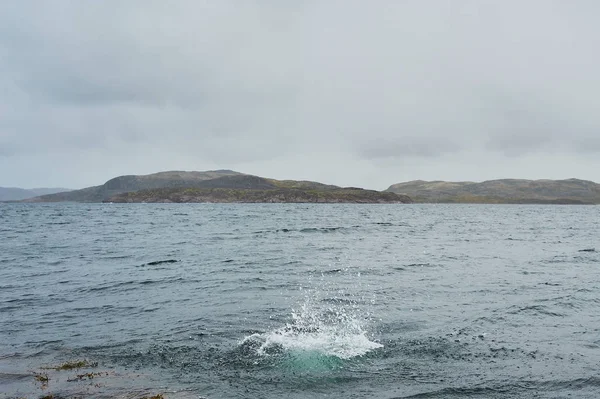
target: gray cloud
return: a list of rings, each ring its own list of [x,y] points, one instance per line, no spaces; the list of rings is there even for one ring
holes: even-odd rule
[[[600,118],[597,107],[600,31],[594,19],[600,8],[595,2],[511,1],[502,2],[460,1],[383,1],[373,4],[358,1],[282,2],[112,1],[95,2],[62,0],[39,2],[14,0],[3,5],[0,24],[0,185],[55,185],[82,186],[100,183],[116,174],[147,173],[167,169],[200,169],[226,167],[274,177],[320,179],[333,183],[381,188],[400,180],[445,178],[461,180],[500,177],[507,171],[502,162],[523,165],[514,177],[579,177],[600,180],[598,173]],[[569,159],[564,169],[539,168]],[[35,172],[46,165],[52,166],[43,176]]]
[[[436,139],[431,137],[403,137],[397,140],[383,139],[366,142],[362,154],[366,159],[383,158],[394,158],[399,157],[403,158],[410,157],[422,157],[426,158],[435,157],[448,153],[459,151],[461,149],[458,143],[449,138],[441,137]]]

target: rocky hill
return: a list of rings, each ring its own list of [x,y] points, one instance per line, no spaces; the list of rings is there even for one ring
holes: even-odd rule
[[[241,173],[229,170],[218,170],[202,172],[172,171],[162,172],[146,175],[127,175],[114,178],[99,186],[95,186],[73,191],[40,196],[33,198],[27,199],[26,202],[101,202],[117,194],[149,189],[168,188],[179,188],[202,187],[202,183],[205,181],[227,176],[233,176],[242,175]]]
[[[395,184],[389,187],[386,191],[410,196],[415,202],[428,203],[529,203],[578,204],[600,204],[600,185],[591,181],[575,179],[557,180],[538,180],[503,179],[480,182],[463,182],[425,181],[419,180]]]
[[[407,203],[412,202],[408,197],[387,192],[381,192],[356,188],[346,188],[309,181],[277,180],[248,175],[228,170],[202,172],[165,172],[141,176],[122,176],[107,181],[104,185],[87,188],[66,193],[42,196],[26,200],[26,202],[58,202],[63,201],[86,202],[227,202],[270,203],[275,202],[314,203]]]
[[[109,202],[132,203],[136,202],[151,203],[195,203],[199,202],[216,203],[408,203],[412,202],[407,196],[386,192],[382,192],[353,188],[343,188],[324,190],[311,190],[278,188],[262,189],[236,188],[190,188],[186,189],[167,189],[145,190],[116,195],[108,200]]]

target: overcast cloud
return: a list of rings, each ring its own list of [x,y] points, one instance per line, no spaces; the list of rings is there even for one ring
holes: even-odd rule
[[[595,1],[484,1],[480,0],[350,1],[135,1],[38,1],[10,0],[0,3],[0,186],[64,186],[76,188],[100,184],[116,175],[153,173],[164,170],[202,170],[224,168],[275,178],[308,179],[327,183],[383,189],[394,183],[413,179],[480,180],[499,178],[580,178],[600,181],[600,25],[600,3]]]

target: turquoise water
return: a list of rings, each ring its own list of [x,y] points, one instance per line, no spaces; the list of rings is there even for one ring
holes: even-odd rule
[[[100,397],[127,395],[131,397],[163,392],[167,398],[322,398],[483,397],[587,398],[600,396],[600,290],[600,208],[593,206],[412,205],[180,204],[0,204],[0,397],[37,397],[42,395]],[[76,358],[99,364],[88,371],[109,373],[86,383],[69,381],[67,374],[51,373],[48,386],[42,388],[32,377],[41,365],[55,365]]]

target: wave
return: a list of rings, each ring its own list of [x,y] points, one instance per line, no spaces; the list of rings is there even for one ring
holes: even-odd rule
[[[179,262],[178,260],[174,259],[169,259],[165,260],[159,260],[146,263],[144,266],[154,266],[164,264],[176,263]]]
[[[339,231],[341,232],[345,232],[360,228],[362,226],[356,225],[348,227],[341,226],[335,227],[325,227],[315,228],[317,227],[304,228],[300,229],[299,232],[304,233],[331,233]]]
[[[291,228],[283,228],[271,230],[257,230],[252,232],[252,234],[259,235],[270,233],[328,233],[341,232],[345,233],[354,230],[359,229],[363,226],[357,225],[350,226],[346,226],[324,227],[308,227],[295,229]]]
[[[569,392],[569,394],[561,397],[571,396],[572,392],[591,390],[597,393],[597,390],[600,385],[600,378],[594,376],[587,378],[580,378],[569,380],[518,380],[501,384],[495,384],[487,386],[457,387],[446,387],[441,389],[403,396],[397,397],[393,399],[421,398],[484,397],[491,398],[500,396],[504,398],[511,397],[517,398],[530,397],[540,397],[541,392],[560,392],[564,393]],[[598,395],[593,395],[588,397],[595,397]]]
[[[526,313],[526,314],[547,316],[562,317],[566,315],[552,310],[548,307],[543,305],[537,305],[519,306],[516,305],[509,307],[507,313],[512,314]]]

